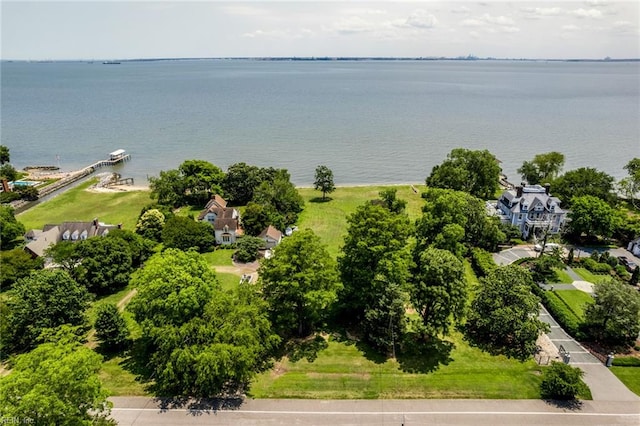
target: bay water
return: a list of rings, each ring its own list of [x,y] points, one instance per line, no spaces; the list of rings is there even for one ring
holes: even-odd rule
[[[133,177],[137,185],[147,185],[147,177],[177,166],[186,159],[204,159],[224,168],[237,162],[288,169],[297,185],[312,185],[316,165],[325,165],[333,170],[336,184],[422,183],[434,165],[441,163],[452,148],[487,149],[494,153],[511,181],[520,182],[515,169],[538,153],[559,151],[566,155],[565,171],[584,166],[595,167],[620,179],[626,174],[622,167],[632,158],[640,156],[640,62],[429,61],[270,61],[248,60],[177,60],[128,62],[106,65],[99,62],[1,62],[1,143],[10,147],[12,163],[18,168],[30,165],[59,165],[64,170],[77,169],[104,158],[119,147],[131,154],[133,160],[115,169],[125,177]]]

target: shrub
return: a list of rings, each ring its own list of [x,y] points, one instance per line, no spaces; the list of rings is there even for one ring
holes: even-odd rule
[[[587,258],[589,259],[585,259],[582,263],[585,268],[592,272],[597,273],[606,273],[610,272],[611,268],[611,266],[607,263],[600,263],[596,261],[591,258]]]
[[[626,279],[630,278],[630,274],[627,271],[624,265],[617,265],[614,269],[617,275],[622,278],[625,279]]]
[[[551,366],[544,370],[542,374],[542,381],[540,386],[542,398],[562,400],[573,400],[580,394],[589,391],[586,385],[582,380],[584,373],[578,368],[571,367],[570,365],[559,362],[552,362]]]
[[[621,357],[615,358],[614,357],[612,366],[633,367],[640,367],[640,358],[634,357],[628,356],[630,357]]]
[[[127,344],[129,332],[125,321],[115,304],[107,304],[98,306],[95,323],[96,336],[102,343],[103,348],[109,350],[117,350],[122,348]]]
[[[497,268],[497,267],[490,252],[480,248],[474,247],[471,251],[471,264],[474,271],[479,277],[484,277]]]
[[[581,321],[570,309],[563,300],[560,299],[554,292],[546,292],[542,293],[542,300],[544,305],[553,317],[563,328],[568,334],[577,338],[582,336],[581,329]]]
[[[237,244],[237,250],[235,254],[236,261],[246,263],[255,261],[258,257],[259,253],[259,249],[263,246],[264,242],[262,239],[255,237],[245,236],[239,240]]]

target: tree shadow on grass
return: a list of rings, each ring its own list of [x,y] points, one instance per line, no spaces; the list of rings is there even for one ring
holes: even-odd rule
[[[397,357],[399,363],[402,371],[410,373],[427,373],[435,371],[442,365],[448,365],[452,360],[451,353],[455,346],[452,342],[435,338],[429,341],[425,341],[419,338],[420,337],[411,333],[405,338],[402,349]]]
[[[286,343],[284,347],[284,352],[288,357],[291,362],[296,362],[305,359],[310,363],[315,361],[319,353],[327,348],[328,344],[327,340],[320,335],[316,335],[303,339],[293,339]]]
[[[315,197],[309,200],[312,203],[325,203],[333,200],[332,198],[327,196],[323,199],[322,197]]]

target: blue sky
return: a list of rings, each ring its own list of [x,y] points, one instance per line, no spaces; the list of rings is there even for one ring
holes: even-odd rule
[[[511,1],[459,2],[425,1],[374,2],[366,1],[255,1],[251,2],[229,1],[184,2],[176,1],[31,2],[1,0],[1,59],[24,59],[31,60],[177,57],[280,56],[452,56],[467,55],[520,58],[636,58],[640,57],[640,2],[597,0],[575,1]]]

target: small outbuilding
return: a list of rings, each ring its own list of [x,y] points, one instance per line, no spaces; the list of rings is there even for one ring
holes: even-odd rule
[[[269,226],[262,231],[257,237],[265,241],[264,247],[269,250],[279,244],[282,239],[282,233],[270,224]]]

